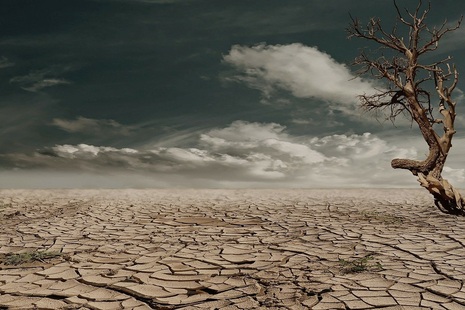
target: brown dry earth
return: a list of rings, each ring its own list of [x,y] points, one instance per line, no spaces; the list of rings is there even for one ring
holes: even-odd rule
[[[433,207],[429,195],[421,190],[71,190],[36,191],[1,190],[0,195],[0,309],[375,309],[465,309],[465,219],[442,214]],[[13,265],[7,259],[11,253],[32,253],[36,250],[61,253],[58,257]]]

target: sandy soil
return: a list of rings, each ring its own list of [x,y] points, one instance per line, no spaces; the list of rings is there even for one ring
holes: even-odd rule
[[[39,191],[22,190],[0,190],[0,309],[374,309],[465,309],[465,246],[465,219],[443,214],[436,210],[428,194],[421,190],[62,190]]]

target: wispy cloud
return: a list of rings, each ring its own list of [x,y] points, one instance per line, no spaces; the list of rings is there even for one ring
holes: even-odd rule
[[[52,124],[53,125],[61,129],[70,133],[81,133],[95,135],[120,135],[127,136],[131,134],[136,128],[135,126],[130,126],[124,125],[119,123],[114,120],[108,119],[95,119],[87,118],[80,116],[75,119],[76,120],[72,120],[57,118],[53,119]]]
[[[341,110],[349,114],[353,113],[354,107],[358,102],[357,96],[366,93],[372,93],[374,89],[374,83],[354,76],[345,65],[337,62],[329,55],[319,50],[315,47],[309,47],[298,43],[287,45],[266,45],[262,44],[251,47],[237,45],[233,46],[228,54],[224,56],[224,61],[236,67],[241,73],[229,79],[242,82],[250,87],[260,90],[265,98],[269,98],[279,89],[288,91],[297,98],[314,98],[329,103],[332,109]]]
[[[9,60],[9,59],[3,56],[0,59],[0,69],[14,66],[16,64],[10,61]]]
[[[61,145],[42,149],[32,155],[18,154],[7,154],[0,157],[5,167],[14,166],[18,169],[60,171],[114,175],[115,173],[143,175],[166,181],[163,186],[212,186],[216,187],[257,185],[263,187],[338,187],[381,186],[406,186],[415,184],[414,178],[403,178],[401,172],[390,169],[389,161],[396,157],[416,158],[417,152],[414,147],[397,147],[378,137],[368,133],[361,135],[333,135],[322,137],[308,138],[296,137],[289,134],[284,126],[273,123],[255,123],[236,121],[226,127],[206,131],[200,135],[198,147],[161,147],[138,149],[88,145],[89,144]]]
[[[44,79],[39,81],[38,81],[27,87],[21,87],[25,90],[32,92],[37,92],[45,88],[62,84],[70,84],[70,82],[66,80],[62,79]]]
[[[57,85],[70,84],[71,82],[63,78],[57,76],[69,70],[70,69],[66,67],[52,66],[52,67],[36,71],[33,71],[26,75],[22,76],[17,76],[10,79],[10,83],[16,83],[23,89],[30,92],[37,92],[45,88],[55,86]]]

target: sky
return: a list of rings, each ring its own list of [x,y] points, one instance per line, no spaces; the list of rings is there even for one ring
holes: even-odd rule
[[[276,188],[417,187],[418,183],[409,171],[391,169],[390,161],[394,158],[424,159],[427,149],[415,124],[399,118],[394,124],[381,116],[377,118],[359,108],[358,95],[372,92],[382,83],[370,76],[357,76],[353,61],[360,51],[373,46],[359,39],[349,39],[346,31],[352,16],[366,22],[371,17],[379,17],[388,30],[394,25],[396,13],[392,1],[383,0],[91,0],[2,0],[0,17],[0,188]],[[456,90],[458,108],[457,131],[444,173],[455,187],[465,187],[465,117],[463,93],[465,80],[461,79]],[[441,40],[438,51],[427,57],[426,62],[451,56],[459,71],[465,72],[465,26]],[[456,22],[465,11],[465,1],[433,0],[427,22],[431,27]],[[416,8],[417,0],[398,0],[399,8]]]

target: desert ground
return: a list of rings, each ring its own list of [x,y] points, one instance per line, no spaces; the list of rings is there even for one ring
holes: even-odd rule
[[[427,191],[402,189],[296,190],[0,190],[0,309],[375,309],[465,309],[465,218],[442,214],[435,208]]]

